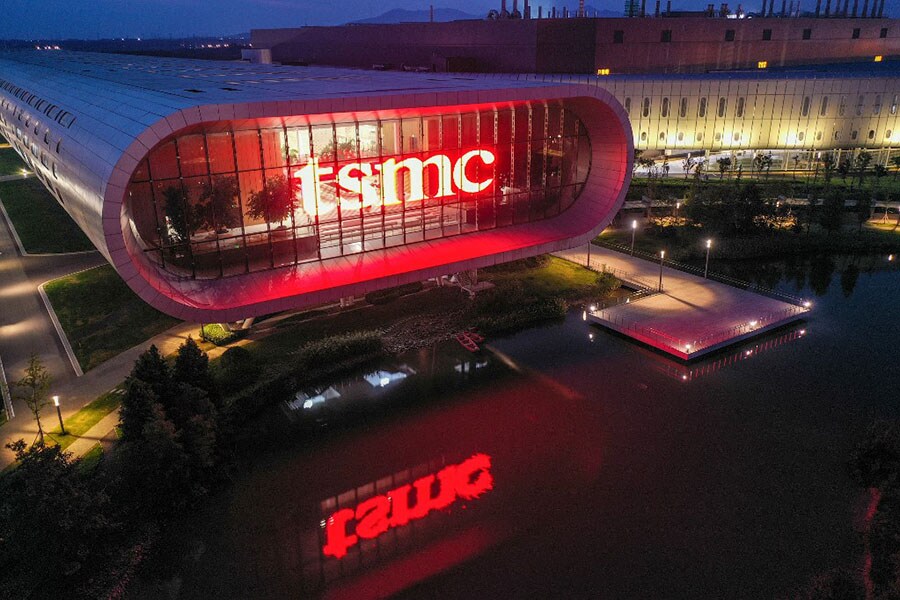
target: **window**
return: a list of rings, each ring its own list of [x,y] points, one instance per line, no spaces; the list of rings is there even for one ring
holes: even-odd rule
[[[882,38],[887,38],[888,30],[888,28],[881,28],[879,37]]]
[[[838,112],[839,116],[843,116],[845,115],[846,107],[846,100],[845,96],[841,96]]]
[[[698,132],[695,136],[697,142],[702,142],[703,140],[703,134],[702,132]]]
[[[880,114],[881,106],[881,95],[876,95],[873,107],[873,115],[878,115]]]
[[[733,139],[735,142],[739,142],[741,139],[741,135],[739,132],[735,132],[733,135]]]
[[[875,137],[875,130],[869,130],[868,137],[869,140],[873,140]]]
[[[805,138],[805,132],[799,132],[797,136],[798,141],[802,142]]]
[[[715,142],[720,142],[722,137],[722,135],[719,131],[714,134],[714,138]]]
[[[824,95],[821,101],[819,113],[820,116],[826,116],[827,112],[828,104],[828,97]]]
[[[688,102],[687,98],[682,97],[680,103],[679,116],[683,118],[686,117],[687,112],[688,108]]]
[[[837,141],[841,140],[841,132],[839,131],[835,131],[834,134],[834,140]]]
[[[670,30],[664,30],[661,32],[661,36],[660,41],[664,43],[668,43],[672,41],[672,31]]]
[[[860,28],[854,28],[852,31],[852,39],[859,39],[860,37]]]
[[[892,130],[888,129],[885,133],[885,139],[889,139],[890,138],[892,134]]]
[[[895,94],[893,97],[890,110],[890,114],[892,115],[896,114],[898,105],[898,95]]]
[[[625,98],[624,103],[624,108],[626,112],[630,115],[631,109],[631,98]]]
[[[725,36],[724,40],[729,42],[734,41],[735,37],[735,30],[733,29],[727,29],[725,32]]]
[[[641,141],[646,141],[647,139],[647,133],[648,132],[645,131],[641,132],[640,137]]]
[[[858,137],[858,130],[853,130],[850,135],[850,139],[855,141]]]
[[[613,34],[613,44],[620,44],[624,43],[624,30],[615,30]]]
[[[682,132],[678,132],[677,136],[677,140],[680,142],[684,140],[684,133]]]
[[[725,116],[726,112],[727,104],[727,100],[723,97],[721,97],[718,102],[717,114],[720,118]]]
[[[815,137],[816,141],[821,141],[823,136],[823,135],[822,131],[817,131]]]
[[[651,108],[651,102],[649,97],[646,97],[643,99],[642,114],[643,117],[649,117]]]
[[[809,96],[805,96],[802,102],[801,109],[801,116],[804,117],[809,116],[810,100]]]
[[[745,103],[745,97],[740,97],[737,102],[736,113],[736,117],[741,119],[744,115]]]
[[[669,97],[664,97],[662,101],[661,114],[661,118],[667,118],[669,114]]]
[[[762,36],[762,40],[765,41],[770,41],[772,38],[772,30],[770,29],[763,29]]]
[[[812,29],[808,28],[807,28],[803,30],[802,39],[805,40],[809,40],[811,39]]]
[[[660,132],[659,135],[659,140],[660,142],[664,142],[666,138],[666,133],[664,132]]]
[[[859,95],[856,107],[856,116],[860,116],[863,114],[864,106],[864,101],[865,99],[863,95]]]
[[[703,118],[706,116],[707,102],[707,98],[701,98],[699,102],[698,109],[698,117]]]

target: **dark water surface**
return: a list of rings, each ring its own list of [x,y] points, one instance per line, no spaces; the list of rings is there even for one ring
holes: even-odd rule
[[[809,320],[687,366],[584,323],[576,310],[562,323],[491,341],[489,351],[474,356],[453,343],[411,353],[335,385],[308,409],[273,408],[271,438],[259,446],[259,457],[241,472],[234,486],[162,540],[148,574],[134,587],[134,597],[215,598],[380,597],[398,592],[403,598],[772,598],[788,596],[822,571],[861,564],[860,519],[866,500],[845,475],[848,453],[874,419],[899,417],[900,274],[881,258],[835,258],[734,267],[732,273],[815,299]],[[431,488],[434,497],[450,489],[451,503],[348,547],[343,559],[324,556],[325,524],[330,516],[478,455],[490,457],[490,468],[477,473],[491,488],[470,499],[442,479]],[[368,415],[354,425],[338,427],[342,413]],[[308,399],[324,390],[305,390]]]

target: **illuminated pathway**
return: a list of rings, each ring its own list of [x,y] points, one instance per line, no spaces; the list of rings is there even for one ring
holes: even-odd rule
[[[664,266],[662,272],[663,291],[630,302],[586,311],[585,318],[682,359],[692,359],[800,318],[811,309],[801,300],[767,291],[758,293]],[[660,278],[660,264],[597,246],[591,246],[590,267],[598,271],[610,271],[626,280],[636,281],[646,288],[657,289]],[[560,257],[583,265],[587,263],[586,246],[555,254]]]

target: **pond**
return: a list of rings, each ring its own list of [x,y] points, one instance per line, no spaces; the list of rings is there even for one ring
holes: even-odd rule
[[[490,341],[475,354],[453,341],[405,354],[321,389],[306,390],[268,414],[268,435],[229,490],[212,498],[205,508],[171,528],[145,572],[154,573],[133,586],[133,597],[216,598],[374,597],[497,598],[599,597],[618,598],[771,598],[788,596],[823,572],[862,564],[861,523],[867,497],[849,481],[845,465],[851,449],[875,419],[900,417],[897,399],[900,274],[885,257],[827,257],[819,259],[732,266],[732,272],[767,286],[817,298],[808,320],[686,365],[582,321],[576,309],[563,321]]]

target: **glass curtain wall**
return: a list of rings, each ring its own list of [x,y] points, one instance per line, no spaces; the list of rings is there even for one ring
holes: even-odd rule
[[[158,145],[135,171],[127,193],[127,207],[136,236],[151,259],[171,273],[187,277],[213,279],[540,220],[554,216],[572,206],[590,170],[590,143],[583,123],[557,102],[534,102],[503,108],[381,120],[236,130],[225,124],[178,135]]]

